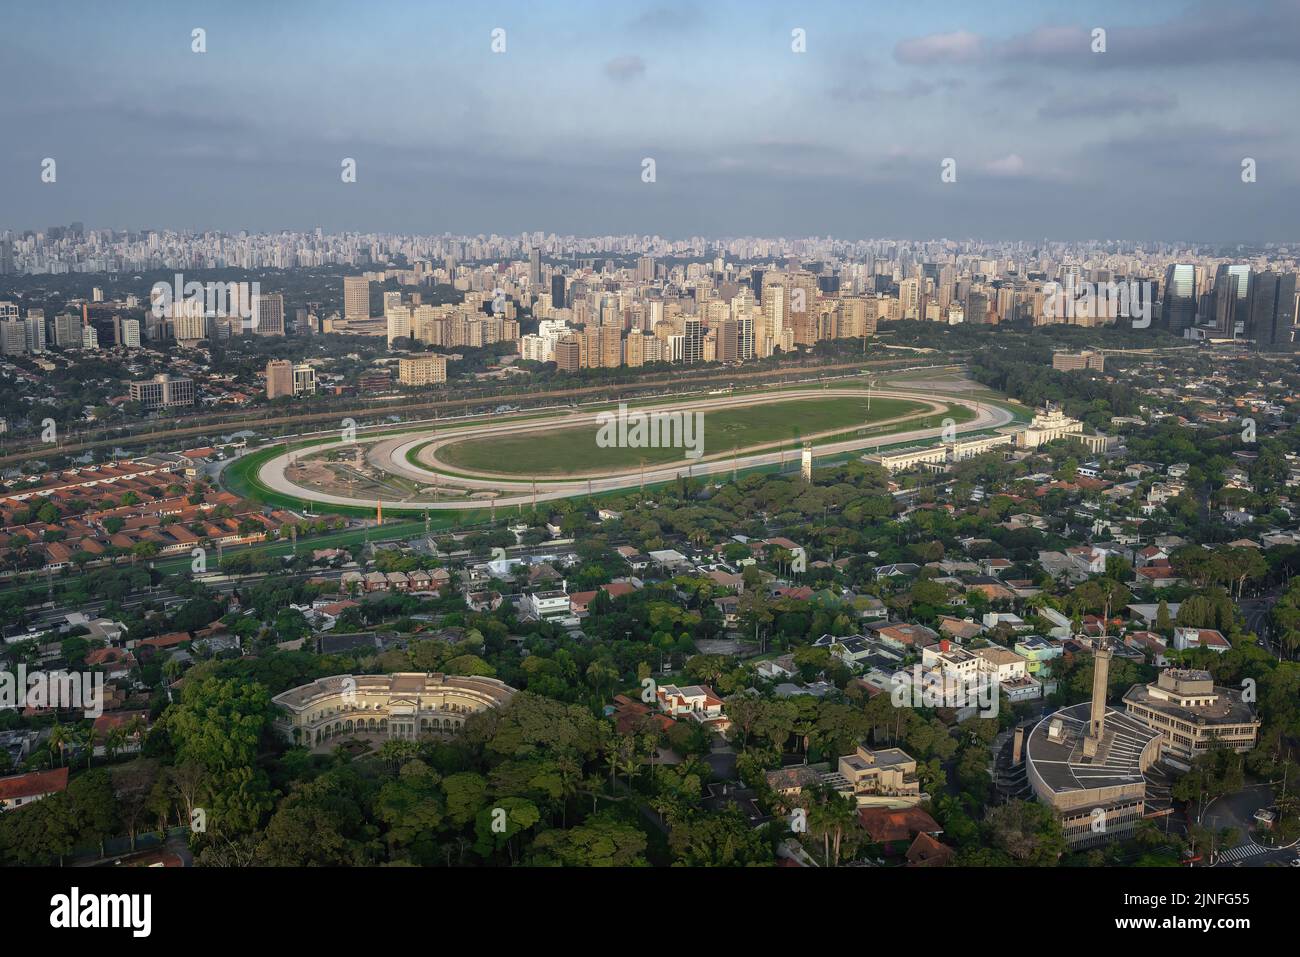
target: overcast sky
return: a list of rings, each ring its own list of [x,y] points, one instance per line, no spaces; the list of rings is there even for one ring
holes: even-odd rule
[[[825,2],[795,13],[788,2],[709,0],[635,4],[571,0],[460,3],[225,0],[220,3],[48,0],[5,8],[0,43],[6,90],[0,101],[0,228],[38,228],[80,219],[89,226],[488,233],[539,229],[576,234],[744,235],[1283,241],[1297,239],[1300,204],[1300,0],[1064,2]],[[342,158],[357,160],[357,183],[340,182]],[[205,28],[208,53],[191,53],[191,30]],[[39,181],[44,157],[57,161],[57,183]],[[1106,53],[1090,51],[1092,28],[1106,28]],[[1256,159],[1257,183],[1240,181],[1244,157]],[[791,52],[793,28],[806,30],[807,53]],[[491,30],[506,30],[506,53],[491,52]],[[644,157],[656,159],[656,183],[641,182]],[[940,164],[955,159],[957,182],[940,182]]]

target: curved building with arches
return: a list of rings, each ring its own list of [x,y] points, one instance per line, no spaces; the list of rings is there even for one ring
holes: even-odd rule
[[[397,673],[374,675],[335,675],[284,691],[272,699],[282,710],[275,726],[288,740],[315,750],[325,750],[344,740],[359,738],[378,743],[391,739],[415,740],[425,735],[450,735],[459,732],[470,715],[491,708],[503,707],[517,691],[495,678],[471,676],[450,676],[440,673]]]

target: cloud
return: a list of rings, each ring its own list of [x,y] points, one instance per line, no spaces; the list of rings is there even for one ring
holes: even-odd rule
[[[678,34],[692,24],[697,25],[707,16],[700,8],[692,4],[661,4],[648,8],[633,18],[629,24],[629,28],[633,33],[640,34],[646,32]]]
[[[832,98],[847,102],[868,102],[888,99],[899,100],[911,100],[925,97],[942,92],[955,92],[965,86],[965,81],[955,78],[940,78],[933,80],[926,80],[917,78],[897,87],[887,87],[849,81],[840,83],[830,89],[829,94]]]
[[[1254,4],[1236,6],[1227,14],[1221,5],[1205,3],[1165,22],[1139,26],[1106,25],[1106,52],[1092,51],[1092,27],[1080,25],[1043,25],[1001,40],[967,31],[930,34],[898,41],[893,52],[897,62],[914,65],[955,64],[1001,65],[1031,63],[1057,67],[1146,68],[1191,68],[1218,63],[1256,64],[1267,61],[1300,62],[1300,46],[1294,39],[1300,32],[1300,0],[1260,0]]]
[[[984,164],[983,171],[991,175],[1012,177],[1021,175],[1025,169],[1025,161],[1017,154],[1011,153],[1006,156]]]
[[[1041,119],[1062,119],[1086,117],[1115,117],[1123,115],[1145,115],[1167,113],[1175,108],[1179,100],[1175,95],[1162,91],[1138,91],[1130,93],[1113,93],[1086,97],[1072,96],[1057,96],[1044,103],[1037,112]]]
[[[900,41],[895,48],[895,56],[900,62],[921,65],[941,63],[969,63],[981,59],[985,52],[985,40],[977,34],[963,30],[949,33],[938,33]]]
[[[606,75],[617,82],[628,82],[644,75],[646,71],[645,61],[638,55],[625,55],[610,60],[605,63],[603,68]]]

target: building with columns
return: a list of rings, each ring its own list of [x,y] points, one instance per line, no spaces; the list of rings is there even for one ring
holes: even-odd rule
[[[335,675],[284,691],[272,699],[282,710],[275,728],[286,738],[315,750],[327,751],[340,741],[359,738],[378,744],[391,739],[416,740],[426,735],[450,735],[459,732],[471,714],[507,705],[517,691],[494,678],[471,676],[452,676],[439,673],[395,673],[375,675]]]

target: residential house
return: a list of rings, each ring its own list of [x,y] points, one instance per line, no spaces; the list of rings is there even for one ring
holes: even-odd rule
[[[1197,648],[1207,648],[1218,653],[1224,653],[1231,649],[1231,644],[1219,630],[1189,627],[1175,627],[1174,632],[1174,649],[1181,651]]]

